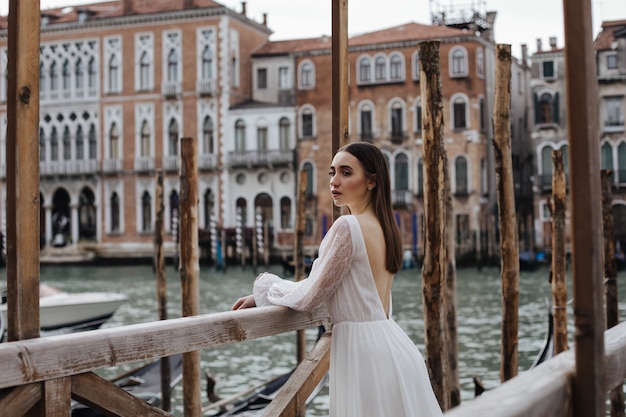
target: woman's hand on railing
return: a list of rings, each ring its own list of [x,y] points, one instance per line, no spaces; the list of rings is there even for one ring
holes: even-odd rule
[[[256,303],[253,295],[247,295],[249,296],[242,297],[238,299],[232,307],[231,310],[236,310],[249,308],[256,307]]]

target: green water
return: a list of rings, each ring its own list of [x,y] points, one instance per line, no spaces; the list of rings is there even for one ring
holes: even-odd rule
[[[459,370],[463,401],[473,397],[474,387],[472,377],[477,376],[488,389],[499,385],[501,294],[501,281],[499,268],[468,269],[459,269],[457,276],[457,306],[459,353]],[[69,292],[94,291],[120,292],[128,296],[128,300],[103,327],[106,328],[157,320],[156,281],[151,265],[137,266],[88,267],[74,266],[42,266],[40,280]],[[209,369],[217,378],[216,391],[225,398],[291,369],[295,361],[295,338],[293,334],[285,334],[202,351],[202,366]],[[542,346],[547,328],[547,302],[551,297],[547,267],[533,272],[522,272],[520,279],[519,318],[519,372],[524,372],[531,365]],[[201,314],[228,310],[237,298],[250,292],[256,272],[251,268],[232,267],[225,273],[201,266],[200,277]],[[424,353],[424,337],[422,313],[421,276],[419,269],[410,269],[397,274],[393,290],[393,316]],[[168,291],[168,317],[180,317],[180,277],[171,265],[167,269]],[[308,412],[308,416],[327,416],[328,391],[324,390],[315,400]],[[182,417],[181,391],[179,386],[173,397],[173,413]],[[113,375],[133,366],[127,365],[101,372],[106,375]],[[283,269],[279,266],[259,267],[259,272],[266,269],[281,275]],[[316,329],[310,329],[309,340],[314,340]]]

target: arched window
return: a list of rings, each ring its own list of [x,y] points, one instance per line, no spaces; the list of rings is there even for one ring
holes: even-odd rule
[[[626,182],[626,142],[621,142],[618,146],[617,150],[618,158],[618,179],[620,183]]]
[[[40,65],[40,91],[45,91],[46,87],[46,75],[45,68],[43,62],[41,62]]]
[[[451,78],[460,77],[468,76],[467,51],[464,47],[460,46],[456,46],[450,50],[449,57],[450,65],[449,70]]]
[[[114,191],[110,199],[110,228],[111,232],[120,232],[120,200],[118,194]]]
[[[415,101],[415,132],[417,133],[421,133],[422,129],[422,112],[421,99],[419,96]]]
[[[541,179],[541,186],[545,188],[551,188],[552,182],[553,167],[552,164],[552,151],[553,149],[549,146],[547,146],[542,149],[541,154],[541,166],[542,170]]]
[[[304,89],[309,89],[314,87],[314,81],[315,83],[314,76],[315,76],[314,72],[314,68],[312,62],[308,61],[302,63],[300,67],[300,87]]]
[[[179,130],[177,121],[175,119],[171,119],[169,124],[168,131],[168,146],[169,156],[178,156],[178,144]]]
[[[408,159],[406,154],[401,153],[395,156],[395,165],[394,169],[395,177],[395,190],[408,190],[409,186],[408,169]]]
[[[314,136],[314,119],[313,112],[311,108],[306,108],[301,112],[301,116],[302,136],[304,138],[309,138]]]
[[[378,56],[375,60],[375,80],[378,82],[386,80],[387,76],[386,72],[386,58],[383,56]]]
[[[178,192],[176,190],[172,190],[169,197],[170,225],[169,225],[172,235],[176,237],[176,241],[178,241],[177,236],[178,238],[180,215],[180,200]]]
[[[97,158],[97,136],[96,129],[94,124],[90,124],[89,135],[89,159],[93,160]]]
[[[213,141],[214,137],[214,127],[212,119],[210,116],[206,116],[204,120],[203,127],[203,154],[214,154],[214,145]]]
[[[238,119],[235,124],[235,150],[238,152],[243,152],[246,150],[245,129],[245,123],[242,119]]]
[[[146,90],[150,88],[150,60],[149,56],[147,52],[143,52],[140,59],[139,81],[139,85],[141,90]]]
[[[40,156],[40,161],[45,161],[46,159],[46,142],[44,129],[40,128],[39,132],[39,136]]]
[[[58,89],[58,77],[56,63],[57,62],[53,61],[50,66],[50,77],[49,75],[50,83],[50,91],[54,91]]]
[[[207,80],[213,78],[212,70],[213,60],[213,52],[207,44],[204,48],[202,55],[201,74],[203,80]]]
[[[140,135],[140,141],[141,157],[149,157],[151,153],[150,150],[150,137],[151,133],[147,120],[143,120]]]
[[[360,136],[362,140],[369,140],[373,139],[373,127],[372,123],[373,119],[372,110],[372,106],[368,103],[361,105],[360,112]]]
[[[84,87],[84,66],[82,61],[83,60],[79,58],[76,62],[75,67],[75,81],[76,89],[83,89]]]
[[[88,68],[88,87],[91,88],[95,88],[97,84],[96,62],[94,58],[89,59]]]
[[[467,108],[468,108],[466,100],[464,97],[459,95],[454,98],[452,102],[453,128],[456,129],[462,129],[468,127],[467,122]]]
[[[111,159],[117,159],[119,156],[119,139],[120,135],[118,126],[115,122],[111,126],[109,137],[109,155]]]
[[[59,148],[58,138],[58,134],[55,126],[52,130],[51,135],[51,140],[50,138],[51,146],[50,144],[51,150],[51,160],[54,161],[58,161],[59,159],[58,146]]]
[[[142,195],[141,202],[141,227],[142,225],[141,231],[146,232],[150,232],[152,227],[152,223],[151,214],[152,214],[151,207],[151,196],[148,191],[144,191]]]
[[[483,49],[479,47],[476,51],[476,68],[477,76],[481,78],[484,78],[485,74],[484,63],[484,54]]]
[[[63,133],[63,160],[67,161],[71,159],[71,139],[70,134],[69,127],[65,126]]]
[[[119,60],[117,54],[112,54],[109,61],[108,76],[108,83],[109,91],[115,92],[119,91],[119,87],[118,83],[119,77]]]
[[[63,61],[62,74],[62,86],[63,90],[69,90],[70,88],[71,73],[70,72],[70,64],[68,60]]]
[[[612,147],[609,142],[605,142],[601,147],[601,169],[613,170],[613,158]]]
[[[291,214],[291,199],[287,197],[283,197],[280,201],[281,229],[288,229],[292,227]]]
[[[362,83],[367,83],[371,82],[371,67],[370,58],[366,56],[363,56],[359,61],[359,82]]]
[[[79,125],[77,128],[75,140],[76,150],[76,159],[80,160],[85,158],[84,157],[84,136],[82,126]]]
[[[167,76],[167,81],[178,81],[178,55],[175,49],[171,49],[168,55]]]
[[[557,110],[557,103],[554,96],[550,92],[545,92],[539,97],[538,106],[538,112],[537,123],[543,124],[546,123],[558,123],[556,110]]]
[[[390,80],[395,81],[404,80],[403,61],[402,56],[398,54],[393,54],[390,59]]]
[[[395,139],[402,139],[404,134],[404,121],[403,106],[400,101],[396,101],[392,103],[390,110],[390,115],[391,137]]]
[[[468,185],[468,163],[466,157],[460,156],[455,159],[455,186],[456,194],[461,195],[467,195],[469,191]]]
[[[279,120],[279,145],[281,150],[290,150],[290,123],[288,118],[284,117]]]

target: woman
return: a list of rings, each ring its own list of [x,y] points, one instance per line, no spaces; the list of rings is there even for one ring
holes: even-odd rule
[[[336,219],[320,245],[319,256],[313,264],[308,278],[296,283],[282,279],[270,273],[261,273],[255,281],[253,294],[235,301],[233,310],[266,305],[282,305],[298,310],[310,310],[324,304],[333,323],[331,346],[330,383],[330,417],[424,417],[441,416],[442,412],[432,390],[424,360],[417,348],[391,317],[391,288],[395,273],[401,268],[402,256],[401,236],[394,219],[391,201],[389,173],[385,157],[377,147],[365,142],[356,142],[341,148],[334,157],[330,169],[330,190],[334,204],[339,207],[347,207],[350,213]]]

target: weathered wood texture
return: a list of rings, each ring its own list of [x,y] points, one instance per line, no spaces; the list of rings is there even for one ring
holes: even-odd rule
[[[446,413],[446,417],[558,417],[571,416],[575,405],[575,401],[573,389],[575,374],[574,350],[568,350],[533,369],[523,373],[492,390],[487,391],[477,398],[465,402],[458,407]],[[606,371],[600,388],[604,392],[621,385],[626,374],[626,321],[606,331],[604,339],[606,344]]]
[[[10,0],[8,22],[7,105],[6,177],[6,225],[7,293],[8,297],[7,324],[8,340],[20,340],[38,337],[40,333],[39,307],[40,203],[39,158],[39,99],[40,17],[38,1]]]
[[[142,399],[131,394],[93,373],[86,373],[73,376],[71,379],[71,388],[72,398],[93,409],[109,415],[118,416],[172,417],[169,413],[150,405]]]
[[[348,119],[349,99],[348,33],[348,0],[332,0],[332,43],[331,48],[332,60],[331,64],[332,78],[331,96],[332,116],[332,136],[331,141],[332,155],[328,155],[330,161],[338,149],[348,143],[349,135],[349,121]],[[341,209],[333,205],[332,206],[333,220],[341,215]]]
[[[6,390],[7,392],[0,396],[0,416],[5,417],[11,417],[22,416],[38,403],[42,398],[43,383],[38,383],[36,384],[23,385],[10,390]]]
[[[558,354],[568,349],[567,290],[566,271],[565,228],[566,204],[566,185],[563,156],[563,150],[554,150],[552,153],[553,167],[552,190],[552,202],[550,206],[552,221],[552,243],[551,278],[554,332],[554,353]]]
[[[604,249],[604,265],[605,277],[604,281],[605,289],[605,315],[607,329],[619,324],[618,278],[617,269],[617,265],[615,257],[615,241],[613,227],[612,198],[612,192],[613,172],[610,170],[601,170],[602,196],[603,227]],[[610,403],[611,417],[624,417],[624,393],[623,386],[621,385],[610,391]]]
[[[198,238],[198,186],[197,175],[198,171],[197,154],[197,142],[194,138],[186,137],[181,139],[180,200],[180,267],[182,310],[183,318],[199,314],[199,271]],[[201,417],[202,413],[201,394],[201,351],[184,352],[182,359],[183,379],[183,408],[185,417]]]
[[[46,417],[67,417],[71,412],[71,403],[70,399],[71,389],[71,377],[65,377],[46,381],[43,384],[43,397],[44,401],[41,405],[44,411],[43,415]]]
[[[263,413],[263,417],[291,417],[297,415],[305,410],[306,400],[327,372],[330,364],[330,353],[331,335],[328,331],[317,342],[306,359],[300,363],[295,371],[286,383],[280,390],[276,397],[266,408]]]
[[[519,290],[519,254],[515,200],[514,180],[511,151],[510,117],[511,97],[510,91],[511,75],[511,45],[497,44],[496,49],[496,72],[495,99],[493,120],[494,130],[494,144],[496,168],[496,178],[499,222],[501,231],[500,242],[502,291],[501,352],[500,376],[501,381],[505,381],[517,375],[518,363]]]
[[[420,88],[422,103],[423,140],[424,144],[424,218],[425,228],[424,239],[424,258],[422,270],[422,283],[425,336],[425,354],[432,385],[441,407],[445,410],[449,408],[445,376],[447,372],[447,345],[445,341],[445,315],[446,261],[447,245],[446,184],[447,157],[443,141],[443,108],[439,53],[439,41],[426,41],[420,43]]]
[[[570,227],[572,234],[572,270],[574,308],[576,371],[577,376],[574,388],[574,415],[578,417],[598,417],[604,415],[606,393],[601,389],[605,366],[603,359],[603,336],[604,325],[603,302],[602,239],[598,123],[598,104],[595,50],[593,44],[591,0],[568,0],[563,2],[565,35],[565,71],[567,122],[570,175],[571,220]]]
[[[316,326],[327,322],[327,317],[323,309],[312,312],[296,312],[283,307],[260,307],[258,308],[158,321],[78,333],[4,343],[0,344],[0,389],[82,373],[117,365],[218,346]]]

